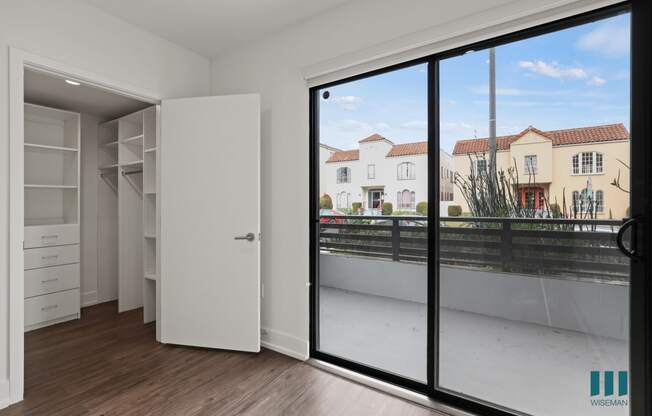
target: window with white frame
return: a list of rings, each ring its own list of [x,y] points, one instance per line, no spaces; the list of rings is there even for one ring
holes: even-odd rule
[[[598,174],[603,173],[604,167],[603,154],[599,152],[583,152],[572,156],[572,173],[576,175],[580,174],[584,175],[593,174]]]
[[[415,180],[415,164],[411,162],[404,162],[397,165],[397,180]]]
[[[487,161],[484,159],[479,159],[475,161],[476,174],[479,175],[486,174],[487,172]]]
[[[350,183],[351,181],[351,175],[350,168],[346,167],[341,167],[337,169],[337,183]]]
[[[368,179],[375,179],[375,164],[369,164],[367,167]]]
[[[405,190],[397,192],[397,207],[400,211],[402,209],[404,210],[415,209],[415,192],[405,189]]]
[[[525,155],[524,158],[525,173],[531,175],[537,174],[538,173],[537,160],[537,155]]]
[[[595,192],[595,211],[598,212],[604,212],[604,192],[601,190],[599,190]]]

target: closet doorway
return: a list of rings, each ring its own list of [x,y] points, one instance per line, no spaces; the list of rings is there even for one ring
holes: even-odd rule
[[[57,328],[73,328],[75,334],[94,335],[94,319],[84,322],[84,306],[115,301],[115,318],[120,321],[120,312],[142,310],[143,325],[152,322],[151,342],[254,352],[260,352],[260,99],[257,94],[160,100],[149,92],[129,93],[126,87],[48,59],[10,49],[10,207],[10,370],[11,402],[21,402],[25,385],[30,385],[24,374],[26,332],[36,331],[42,343],[44,333]],[[218,183],[233,199],[229,201],[213,200],[205,189]],[[236,182],[230,172],[244,167]]]

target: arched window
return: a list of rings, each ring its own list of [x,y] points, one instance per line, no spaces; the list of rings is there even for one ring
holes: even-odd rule
[[[397,192],[397,207],[400,211],[400,209],[415,209],[415,192],[405,189],[405,190]]]
[[[595,192],[595,211],[598,212],[604,212],[604,194],[602,190],[599,190]]]
[[[349,206],[350,193],[343,191],[336,195],[336,207],[341,209],[345,209],[350,207]]]
[[[411,180],[415,179],[415,164],[411,162],[404,162],[397,165],[397,180]]]
[[[598,174],[603,173],[604,167],[603,154],[599,152],[582,152],[572,156],[571,166],[572,170],[572,174],[578,175],[579,174],[585,175],[592,174]]]
[[[341,167],[337,169],[337,183],[350,183],[351,181],[351,175],[350,168],[346,167]]]

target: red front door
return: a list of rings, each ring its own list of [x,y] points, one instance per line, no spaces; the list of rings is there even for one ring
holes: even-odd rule
[[[529,187],[525,188],[520,188],[520,198],[522,206],[527,209],[536,209],[534,210],[544,209],[545,202],[545,196],[544,189],[540,187]]]

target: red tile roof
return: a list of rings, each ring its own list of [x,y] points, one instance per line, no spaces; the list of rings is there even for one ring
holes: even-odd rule
[[[359,143],[363,143],[377,141],[386,141],[392,144],[393,144],[391,141],[382,136],[378,134],[373,134],[359,141]]]
[[[386,156],[387,157],[406,156],[411,155],[428,154],[428,142],[425,141],[423,142],[410,143],[394,145],[390,151]]]
[[[550,131],[544,132],[530,126],[519,134],[506,136],[500,136],[496,138],[498,150],[508,150],[511,144],[529,131],[535,132],[551,140],[553,146],[557,146],[620,140],[627,140],[630,138],[628,133],[623,124],[613,124],[609,125],[605,125]],[[480,139],[460,140],[456,142],[453,153],[455,155],[488,151],[488,138],[482,138]]]
[[[544,132],[531,126],[516,135],[502,136],[497,137],[497,150],[508,150],[510,145],[529,131],[534,132],[551,140],[554,146],[621,140],[629,140],[629,134],[623,124],[604,125],[551,131]],[[427,154],[428,150],[427,141],[413,143],[393,144],[386,157],[394,157]],[[461,140],[456,142],[453,155],[488,151],[488,138],[481,139]],[[359,160],[359,150],[335,151],[327,161],[327,163],[352,161]],[[379,134],[374,134],[358,142],[360,143],[384,140],[393,143]]]
[[[326,163],[335,162],[341,162],[348,161],[359,160],[359,150],[349,150],[343,151],[334,152],[326,162]]]

